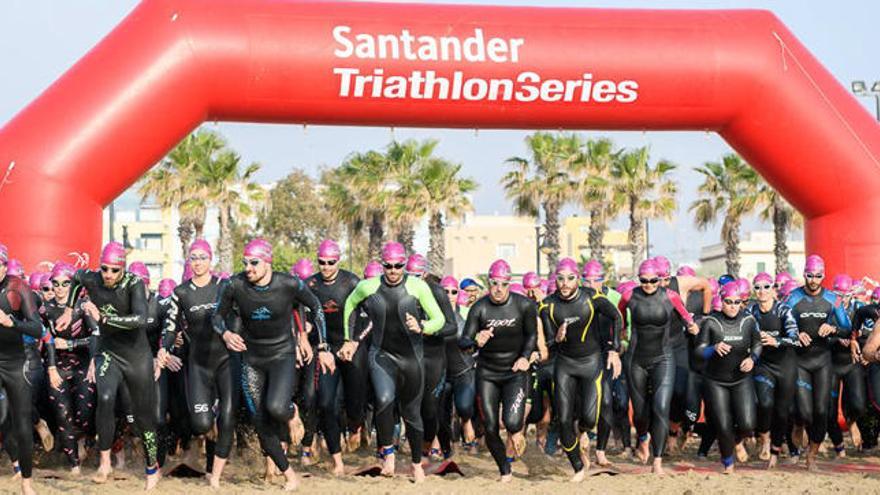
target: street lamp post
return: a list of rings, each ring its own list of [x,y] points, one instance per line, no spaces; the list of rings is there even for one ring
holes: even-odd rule
[[[541,228],[540,224],[535,226],[536,238],[535,250],[536,256],[536,273],[540,278],[541,270],[541,258],[540,260],[541,254],[540,249],[542,236],[540,230],[541,232]]]
[[[875,81],[869,90],[866,82],[861,80],[857,81],[853,81],[851,86],[853,92],[856,96],[865,97],[873,96],[875,100],[875,118],[880,122],[880,81]]]

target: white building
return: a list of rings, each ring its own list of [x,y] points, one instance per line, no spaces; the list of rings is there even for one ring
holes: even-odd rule
[[[774,241],[774,233],[766,231],[747,232],[740,243],[741,254],[740,259],[741,267],[739,276],[751,279],[756,273],[765,272],[774,274],[775,270]],[[727,272],[725,261],[725,252],[723,242],[702,247],[700,256],[701,274],[707,276],[719,276]],[[805,258],[805,248],[803,239],[793,239],[791,235],[787,243],[789,254],[788,271],[797,278],[801,277]]]

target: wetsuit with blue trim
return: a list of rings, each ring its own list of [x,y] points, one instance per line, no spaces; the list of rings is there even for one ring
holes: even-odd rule
[[[798,375],[796,397],[796,402],[800,420],[807,425],[811,444],[820,444],[825,438],[827,430],[833,373],[832,360],[832,349],[837,337],[847,338],[851,328],[850,320],[844,308],[836,304],[838,296],[822,287],[816,295],[808,295],[804,287],[793,290],[786,302],[792,309],[792,313],[798,325],[798,333],[805,333],[812,338],[810,345],[797,347]],[[836,333],[821,338],[818,333],[822,324],[828,324],[836,327]]]
[[[326,326],[320,302],[299,278],[283,272],[273,272],[267,285],[256,285],[248,281],[245,273],[239,273],[220,285],[218,292],[218,304],[212,318],[214,331],[222,336],[226,331],[238,333],[239,329],[227,325],[234,315],[242,322],[240,331],[247,348],[244,354],[242,374],[242,385],[246,399],[253,414],[262,451],[271,458],[280,471],[286,472],[290,465],[281,444],[281,433],[287,431],[287,424],[294,412],[292,400],[296,378],[296,340],[293,334],[293,312],[299,304],[309,309],[322,343],[326,336]]]
[[[766,312],[761,309],[760,304],[755,301],[746,311],[757,321],[760,332],[766,334],[777,342],[777,346],[764,346],[760,360],[756,365],[753,373],[757,400],[757,411],[756,432],[761,434],[770,432],[771,454],[779,455],[789,424],[789,415],[795,396],[797,376],[797,359],[795,350],[799,345],[797,323],[789,306],[775,300],[770,309]]]
[[[318,371],[317,404],[320,426],[327,444],[328,450],[331,455],[341,452],[338,390],[341,381],[349,433],[353,433],[363,426],[367,402],[368,378],[367,350],[365,345],[357,350],[351,361],[344,361],[335,357],[345,341],[345,327],[344,312],[345,302],[360,281],[356,275],[348,271],[340,269],[333,280],[328,281],[318,272],[307,279],[306,284],[321,302],[324,314],[327,321],[327,342],[336,362],[336,369],[334,373]],[[307,415],[303,413],[304,423]]]
[[[13,461],[18,461],[22,477],[27,479],[32,477],[33,433],[31,390],[23,372],[26,357],[22,337],[27,336],[34,339],[40,339],[43,334],[43,327],[30,290],[22,280],[13,276],[6,276],[0,282],[0,310],[11,319],[11,326],[0,326],[0,386],[5,392],[10,424],[10,438],[5,439],[5,447]]]
[[[702,319],[695,349],[695,358],[705,360],[704,379],[704,395],[707,401],[708,416],[714,425],[724,466],[728,467],[734,463],[734,448],[737,442],[750,434],[754,430],[756,411],[754,384],[751,373],[742,371],[741,364],[749,356],[755,364],[762,354],[762,342],[757,322],[752,315],[741,311],[733,318],[720,311],[716,311]],[[718,354],[716,348],[721,342],[730,346],[729,352],[723,356]]]
[[[675,319],[674,312],[685,322],[693,321],[678,293],[661,287],[651,294],[646,293],[640,286],[623,295],[618,307],[626,322],[631,320],[631,332],[630,343],[623,361],[629,384],[629,391],[633,409],[633,420],[640,442],[645,441],[650,431],[651,454],[656,458],[661,458],[664,452],[669,430],[669,414],[675,376],[675,360],[670,333]]]
[[[877,321],[880,320],[880,304],[872,303],[860,307],[855,311],[852,322],[852,327],[856,335],[860,349],[864,348],[868,339],[874,331]],[[869,398],[875,414],[880,414],[880,363],[872,362],[868,364],[866,371],[867,377],[867,389]],[[876,440],[876,434],[870,434],[867,430],[874,428],[862,428],[862,424],[859,424],[864,439],[871,437],[870,441]]]
[[[580,432],[591,431],[598,426],[603,390],[602,386],[608,352],[619,352],[620,346],[619,337],[622,326],[622,317],[613,303],[603,294],[588,287],[579,287],[573,296],[567,300],[558,292],[543,301],[540,314],[547,338],[548,346],[558,349],[554,372],[555,400],[563,448],[575,472],[580,472],[584,467],[580,454],[580,435],[576,432],[575,421]],[[557,343],[557,334],[565,324],[565,340]],[[610,328],[602,325],[602,316],[611,322]],[[581,407],[575,412],[577,403]]]
[[[362,304],[371,321],[371,344],[368,352],[370,376],[375,393],[374,420],[377,431],[377,444],[382,450],[381,455],[391,455],[395,422],[394,408],[396,403],[405,423],[413,464],[420,463],[422,457],[423,427],[420,409],[424,382],[423,353],[423,336],[437,333],[446,324],[443,314],[428,285],[423,280],[405,275],[396,285],[390,285],[384,275],[361,281],[345,302],[344,317],[346,324],[345,340],[360,342],[366,332],[356,333],[358,306]],[[423,321],[420,334],[410,331],[406,325],[407,314],[417,318],[423,313],[428,319]]]
[[[453,410],[463,424],[473,419],[476,392],[475,377],[476,362],[472,351],[459,347],[459,341],[463,333],[465,320],[459,307],[455,310],[456,334],[445,340],[447,365],[444,389],[441,398],[440,426],[438,432],[439,443],[444,457],[449,457],[452,453],[453,423]]]
[[[533,300],[519,294],[511,293],[504,302],[496,303],[488,295],[480,299],[470,308],[460,344],[461,348],[476,348],[476,334],[482,330],[493,329],[495,334],[479,350],[477,357],[477,373],[476,380],[479,410],[485,427],[485,438],[487,446],[502,476],[511,474],[511,460],[506,455],[505,445],[500,435],[499,406],[501,410],[501,418],[509,435],[517,433],[524,427],[526,398],[529,375],[527,371],[513,371],[514,363],[521,358],[528,360],[537,347],[537,306]]]
[[[72,286],[67,304],[70,309],[74,307],[83,291],[87,291],[89,298],[101,313],[95,359],[97,398],[96,423],[98,449],[102,451],[110,451],[114,438],[116,401],[121,389],[127,387],[130,396],[132,412],[137,429],[143,440],[145,460],[149,475],[158,463],[158,442],[154,415],[155,393],[153,376],[154,364],[145,332],[148,309],[145,286],[137,276],[127,272],[123,273],[122,278],[112,287],[105,286],[101,273],[97,271],[78,270],[72,278]]]

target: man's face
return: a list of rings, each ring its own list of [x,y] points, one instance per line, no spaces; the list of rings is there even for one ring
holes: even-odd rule
[[[102,264],[100,267],[102,278],[105,287],[112,288],[121,280],[124,274],[124,268],[121,266]]]
[[[261,258],[245,258],[244,260],[245,272],[247,280],[252,283],[256,283],[264,278],[271,268],[271,265]]]
[[[401,282],[404,274],[405,261],[390,261],[382,263],[386,282],[390,285],[395,285]]]
[[[820,289],[824,276],[824,272],[807,272],[804,274],[805,280],[805,284],[807,288],[810,292],[816,292]]]
[[[509,298],[509,280],[499,279],[493,279],[495,278],[489,280],[489,291],[491,300],[496,303],[503,303]]]
[[[776,296],[776,291],[773,284],[768,281],[761,281],[753,284],[753,289],[755,292],[757,301],[760,303],[764,303],[775,300]]]
[[[324,280],[333,280],[338,273],[339,267],[338,259],[328,258],[318,258],[319,270]]]
[[[468,304],[472,306],[480,296],[480,290],[478,286],[474,285],[470,285],[464,289],[468,296]]]
[[[556,273],[556,277],[557,289],[563,298],[568,299],[574,296],[578,288],[578,278],[577,274],[569,270],[563,270]]]

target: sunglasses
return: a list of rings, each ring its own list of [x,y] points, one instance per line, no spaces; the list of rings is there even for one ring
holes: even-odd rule
[[[445,290],[446,294],[455,295],[456,295],[460,292],[458,290],[454,289],[447,289]]]
[[[571,276],[558,276],[557,275],[556,280],[560,282],[568,281],[569,282],[574,281],[578,278],[577,277],[573,275],[569,275]]]
[[[754,285],[753,288],[756,291],[764,290],[768,290],[774,287],[773,285],[766,284],[764,285]]]
[[[822,279],[824,278],[824,274],[818,274],[808,273],[803,276],[808,279]]]
[[[262,260],[260,259],[245,259],[244,258],[243,263],[246,268],[248,265],[254,267],[258,266]]]
[[[584,277],[583,276],[582,281],[586,283],[597,283],[604,282],[604,277],[592,278]]]
[[[71,283],[71,281],[70,280],[66,280],[62,282],[54,281],[53,279],[52,283],[53,287],[69,287]]]
[[[50,287],[41,287],[41,291],[45,293],[46,292],[51,292],[53,289]]]
[[[658,278],[653,278],[649,279],[643,278],[639,278],[639,282],[642,284],[656,284],[658,283],[660,279]]]
[[[202,261],[206,261],[210,260],[210,257],[206,255],[190,255],[189,260],[193,262]]]
[[[339,260],[320,260],[319,258],[318,263],[321,266],[334,266],[337,262]]]
[[[727,299],[727,298],[722,300],[724,304],[733,305],[738,305],[742,303],[743,301],[739,299]]]
[[[493,279],[489,279],[489,284],[494,287],[508,287],[510,282],[509,281],[505,281]]]
[[[384,269],[389,270],[393,270],[391,269],[398,270],[402,269],[405,267],[405,263],[383,263],[382,265]]]
[[[119,273],[122,269],[123,268],[115,267],[110,267],[105,265],[101,265],[100,268],[101,272],[106,273],[110,273],[115,274]]]

